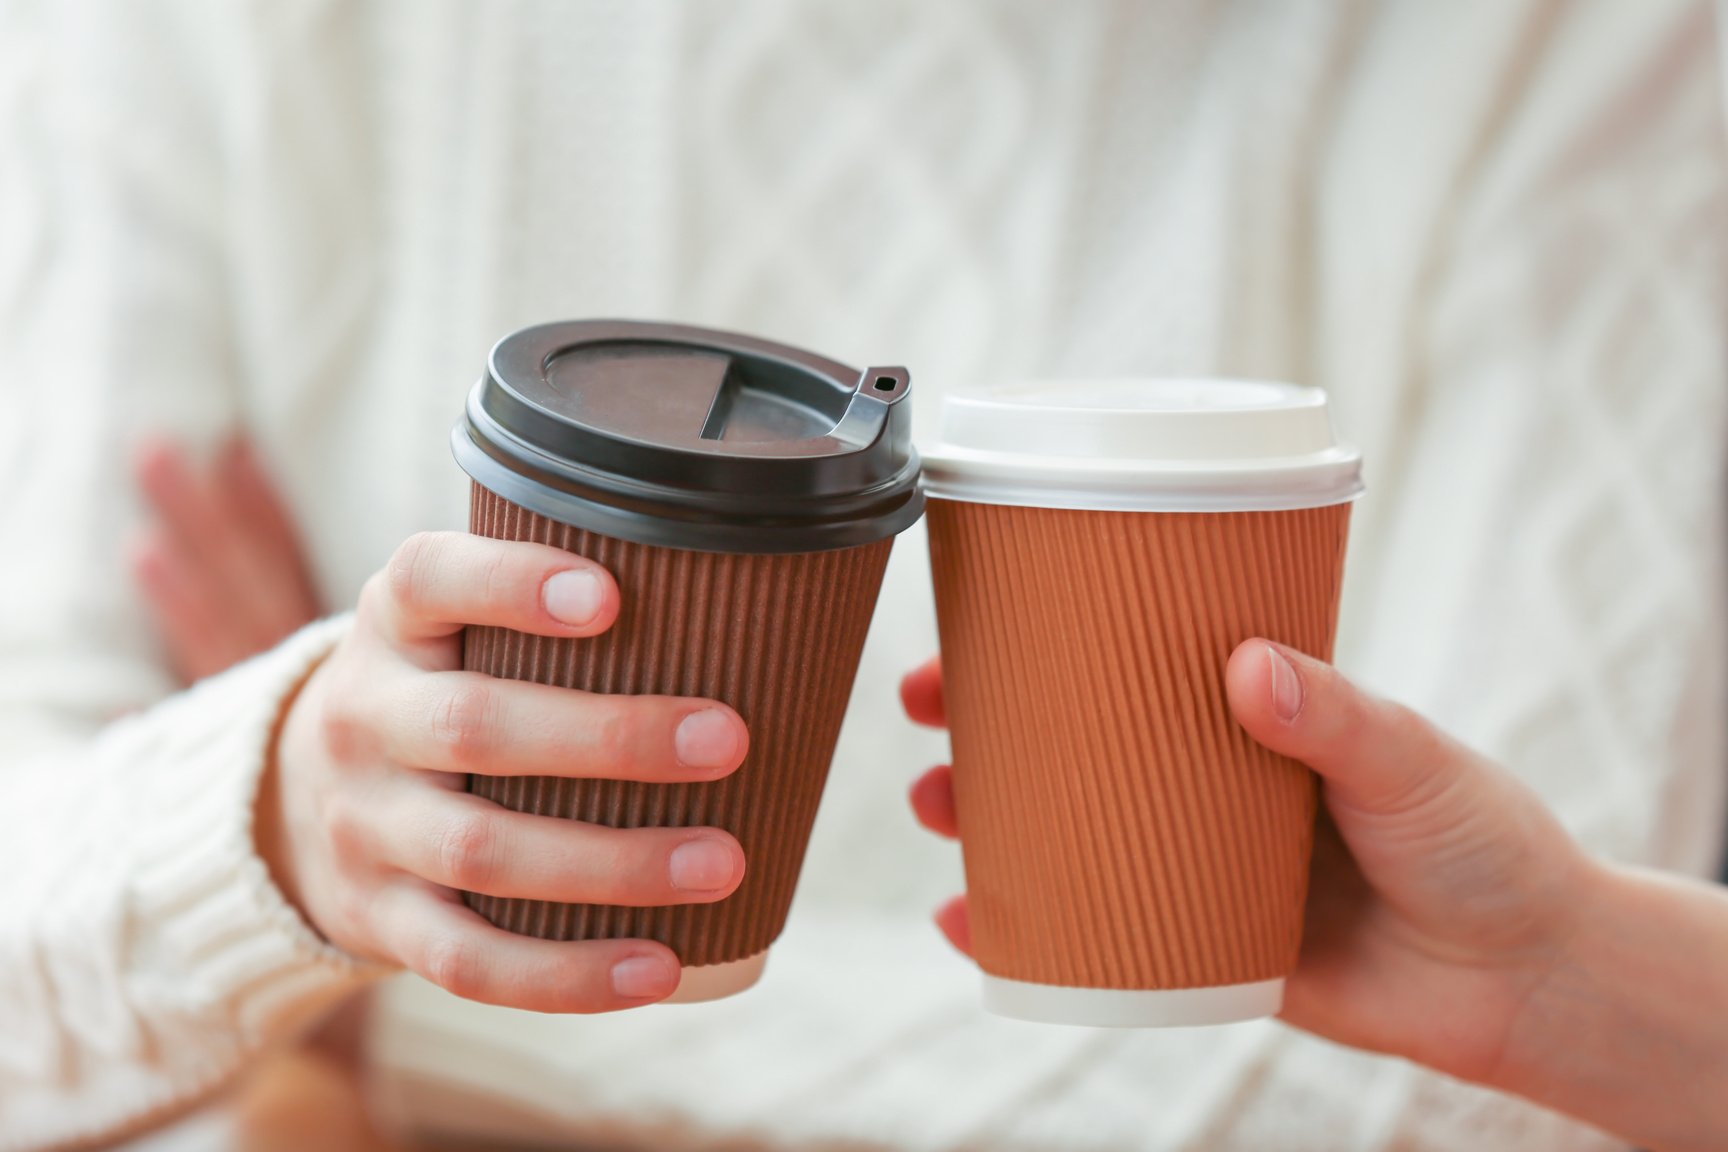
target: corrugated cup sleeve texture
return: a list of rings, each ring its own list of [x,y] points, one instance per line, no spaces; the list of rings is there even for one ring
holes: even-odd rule
[[[746,878],[733,896],[714,904],[647,908],[543,902],[469,895],[468,904],[501,928],[546,939],[649,938],[671,946],[687,967],[741,960],[767,949],[784,926],[893,541],[827,552],[767,555],[706,553],[635,544],[576,529],[529,512],[475,485],[470,529],[479,535],[551,544],[594,560],[611,570],[622,590],[623,610],[612,630],[594,639],[550,639],[494,628],[472,627],[466,634],[464,667],[493,675],[602,693],[696,696],[721,700],[737,710],[751,730],[749,755],[740,770],[718,782],[667,785],[561,778],[472,776],[471,791],[514,810],[621,827],[706,825],[725,828],[738,838],[748,858]]]
[[[1226,660],[1238,642],[1260,635],[1327,660],[1332,653],[1350,505],[1275,512],[1153,513],[1057,510],[931,500],[929,527],[974,950],[985,972],[1022,981],[1114,989],[1171,989],[1255,982],[1288,975],[1300,944],[1316,805],[1316,781],[1308,769],[1251,741],[1228,714],[1224,684]]]

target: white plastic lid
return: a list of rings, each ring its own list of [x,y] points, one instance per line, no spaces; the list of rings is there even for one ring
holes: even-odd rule
[[[1352,500],[1362,492],[1359,452],[1335,439],[1323,390],[1279,382],[1215,379],[1146,378],[1023,383],[985,394],[951,395],[944,400],[940,441],[923,447],[924,487],[929,497],[958,501],[1056,508],[1145,511],[1220,511],[1275,510],[1322,506]]]

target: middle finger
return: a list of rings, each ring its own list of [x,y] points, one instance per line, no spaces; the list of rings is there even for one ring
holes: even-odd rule
[[[665,782],[709,781],[729,774],[743,762],[750,738],[742,719],[727,705],[704,699],[643,695],[604,695],[469,672],[437,672],[412,674],[389,723],[386,752],[397,762],[424,769],[498,776],[541,775]]]

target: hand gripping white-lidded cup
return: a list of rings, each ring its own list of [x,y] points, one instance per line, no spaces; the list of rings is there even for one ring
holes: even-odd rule
[[[940,440],[922,450],[932,562],[974,953],[983,971],[985,1006],[996,1014],[1044,1022],[1137,1027],[1219,1024],[1277,1014],[1300,946],[1317,799],[1316,780],[1306,768],[1253,742],[1232,719],[1225,699],[1225,663],[1239,642],[1261,636],[1325,660],[1332,655],[1351,503],[1362,491],[1359,453],[1336,441],[1324,391],[1285,383],[1212,378],[1035,382],[945,401]]]

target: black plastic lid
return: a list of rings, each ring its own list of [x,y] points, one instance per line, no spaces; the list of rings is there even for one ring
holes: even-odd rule
[[[923,508],[918,459],[910,441],[909,374],[901,367],[856,370],[804,351],[731,333],[686,326],[620,321],[581,321],[541,325],[517,332],[498,342],[451,438],[457,461],[474,480],[506,499],[560,522],[638,543],[705,551],[780,553],[820,551],[869,543],[897,534],[915,522]]]

